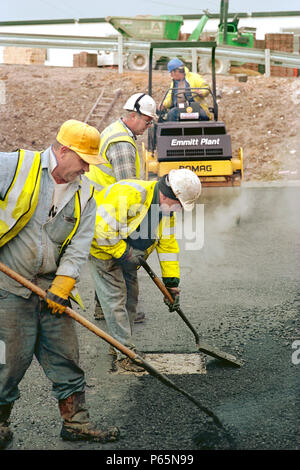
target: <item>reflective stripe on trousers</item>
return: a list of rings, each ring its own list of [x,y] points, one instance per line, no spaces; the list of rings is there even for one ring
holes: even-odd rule
[[[179,257],[178,254],[179,253],[158,253],[158,255],[160,262],[168,262],[173,261],[177,262]]]

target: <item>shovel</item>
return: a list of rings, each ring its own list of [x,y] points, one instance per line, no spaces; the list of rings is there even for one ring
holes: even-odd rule
[[[200,341],[199,335],[193,326],[182,311],[179,306],[175,310],[193,333],[198,350],[208,355],[220,360],[229,365],[236,367],[241,367],[242,363],[235,358],[235,356],[219,350],[218,349]],[[167,298],[173,305],[174,301],[172,296],[168,290],[161,281],[156,275],[146,261],[141,257],[139,259],[140,263],[163,294],[165,298]]]
[[[202,411],[212,418],[214,424],[220,429],[224,429],[222,424],[218,417],[209,409],[201,404],[199,401],[183,389],[179,387],[167,377],[154,368],[153,366],[133,351],[128,348],[92,323],[67,306],[64,313],[72,318],[111,345],[123,353],[139,366],[141,366],[153,376],[169,387],[174,389],[182,394],[197,406]],[[43,299],[46,297],[46,292],[4,264],[0,262],[0,270],[4,273],[30,290]]]

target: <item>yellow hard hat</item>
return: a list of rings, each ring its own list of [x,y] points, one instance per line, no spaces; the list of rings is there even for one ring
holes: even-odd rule
[[[91,164],[108,163],[99,155],[100,145],[100,133],[96,128],[78,120],[67,120],[61,126],[57,135],[56,139],[60,144],[69,148],[75,152],[87,163]]]

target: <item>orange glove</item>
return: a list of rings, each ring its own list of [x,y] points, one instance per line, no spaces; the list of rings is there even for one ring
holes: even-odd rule
[[[58,275],[54,279],[52,284],[46,295],[45,300],[47,302],[48,306],[51,310],[51,313],[55,314],[57,313],[62,314],[65,310],[68,305],[68,299],[73,288],[75,284],[75,279],[65,276]]]

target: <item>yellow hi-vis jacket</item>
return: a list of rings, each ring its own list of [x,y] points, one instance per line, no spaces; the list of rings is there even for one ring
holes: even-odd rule
[[[190,72],[187,67],[184,67],[185,73],[185,78],[191,88],[201,88],[203,96],[207,96],[209,93],[209,89],[208,85],[201,75],[197,73]],[[198,102],[206,113],[209,119],[213,119],[212,113],[209,110],[208,106],[203,98],[205,97],[197,96],[194,92],[193,97],[194,101]],[[173,79],[169,91],[163,103],[163,106],[168,109],[173,106],[172,97],[172,90],[174,86],[174,82]],[[203,89],[203,88],[207,88],[207,92]]]
[[[130,179],[118,182],[106,188],[100,192],[97,198],[97,207],[95,235],[91,247],[91,255],[99,259],[103,259],[120,258],[124,253],[127,247],[126,239],[134,232],[146,216],[151,204],[153,197],[156,181],[152,181],[134,180]],[[170,278],[174,277],[179,279],[180,275],[179,270],[179,247],[175,235],[175,214],[173,213],[169,216],[162,216],[156,230],[154,243],[147,249],[146,254],[147,256],[156,249],[159,259],[163,278]]]
[[[89,172],[85,174],[92,184],[97,192],[101,191],[105,187],[116,182],[114,171],[112,166],[109,162],[105,152],[112,143],[121,142],[128,142],[132,144],[136,151],[135,168],[136,166],[136,178],[140,179],[140,160],[137,146],[134,139],[129,135],[128,130],[125,125],[122,124],[122,121],[118,120],[107,127],[101,134],[101,140],[100,155],[108,162],[104,164],[92,165],[91,164]]]
[[[39,195],[39,189],[41,174],[41,154],[38,152],[34,152],[20,149],[19,154],[18,162],[14,177],[3,199],[0,199],[0,247],[4,245],[17,235],[28,222],[36,209]],[[81,213],[86,203],[93,195],[93,190],[90,186],[90,193],[82,197],[80,188],[76,193],[74,218],[76,218],[76,224],[60,248],[60,254],[62,254],[74,235],[79,225],[80,221]]]
[[[22,228],[27,224],[35,210],[38,200],[41,171],[41,162],[40,153],[20,150],[18,162],[14,177],[4,197],[0,202],[0,247],[8,242],[17,235]]]

